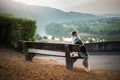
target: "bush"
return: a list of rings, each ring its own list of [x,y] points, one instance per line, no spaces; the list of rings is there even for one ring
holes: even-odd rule
[[[53,35],[51,39],[54,40],[55,38]]]
[[[36,21],[28,19],[22,18],[18,18],[12,15],[6,14],[0,14],[0,36],[1,34],[0,38],[1,42],[3,42],[7,44],[8,45],[15,47],[17,47],[17,44],[19,40],[23,40],[26,41],[30,40],[34,41],[35,40],[35,36],[33,35],[35,35],[36,27]]]
[[[43,39],[48,39],[48,37],[47,36],[43,36]]]
[[[42,35],[41,37],[38,33],[36,36],[36,40],[39,40],[37,41],[42,40]]]

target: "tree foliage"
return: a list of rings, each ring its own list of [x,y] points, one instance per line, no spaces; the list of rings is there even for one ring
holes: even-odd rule
[[[112,40],[120,40],[120,18],[107,18],[105,19],[101,19],[90,21],[90,20],[83,23],[78,21],[69,22],[65,23],[52,23],[48,25],[47,25],[45,29],[47,34],[55,37],[70,37],[70,33],[74,30],[76,30],[80,32],[80,35],[82,39],[83,40],[85,41],[89,39],[89,37],[94,38],[95,38],[95,42],[96,41],[98,37],[101,40],[111,41]]]
[[[46,33],[51,35],[55,37],[60,37],[64,36],[64,32],[63,34],[64,30],[64,29],[62,25],[57,23],[52,23],[46,26]]]
[[[47,36],[43,36],[43,39],[48,39],[48,37]]]
[[[17,47],[17,44],[19,40],[26,40],[26,41],[30,40],[34,41],[35,40],[35,36],[33,35],[35,35],[36,27],[36,21],[28,19],[22,18],[18,18],[12,15],[6,14],[0,14],[0,36],[1,34],[0,38],[1,42],[3,42],[7,44],[8,45],[12,46]]]
[[[42,39],[42,38],[43,37],[38,34],[36,34],[36,40],[38,40],[38,41]]]

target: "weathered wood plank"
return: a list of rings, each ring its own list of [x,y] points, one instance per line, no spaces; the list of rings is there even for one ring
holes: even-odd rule
[[[49,43],[35,42],[27,42],[27,43],[29,46],[29,48],[41,49],[46,50],[59,51],[64,51],[64,45],[66,44],[59,44]]]
[[[28,43],[28,47],[31,48],[39,49],[48,50],[56,51],[60,51],[64,52],[65,50],[64,45],[65,47],[65,44],[55,43],[50,43],[36,42],[26,42],[27,45]],[[70,49],[70,51],[80,52],[79,45],[75,44],[68,44]]]

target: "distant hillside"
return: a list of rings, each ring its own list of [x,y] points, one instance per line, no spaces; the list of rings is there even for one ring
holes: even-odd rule
[[[102,15],[98,15],[105,18],[117,17],[120,17],[120,14],[104,14]]]
[[[21,3],[18,3],[11,0],[0,0],[0,13],[6,13],[13,14],[18,17],[22,17],[31,18],[37,20],[37,24],[38,28],[37,29],[37,33],[41,34],[45,34],[45,33],[44,29],[46,25],[54,22],[59,23],[61,23],[73,21],[85,21],[91,19],[96,19],[100,18],[96,16],[91,14],[87,14],[75,12],[64,12],[64,11],[52,8],[39,6],[32,6]]]
[[[63,23],[59,24],[61,23],[57,24],[59,23],[52,23],[48,25],[47,25],[45,29],[47,34],[50,35],[54,36],[55,37],[61,38],[62,37],[70,37],[70,33],[74,30],[78,30],[80,32],[80,36],[83,41],[86,42],[94,42],[109,41],[119,41],[120,39],[120,17],[114,17],[110,18],[106,18],[94,20],[89,20],[84,22],[78,21]]]

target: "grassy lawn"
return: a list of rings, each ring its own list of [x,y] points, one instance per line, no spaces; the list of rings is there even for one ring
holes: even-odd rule
[[[49,60],[38,59],[34,58],[33,61],[34,62],[29,62],[24,60],[24,54],[8,48],[0,48],[0,80],[119,80],[120,78],[120,73],[114,72],[108,72],[97,70],[91,70],[90,72],[86,72],[85,70],[81,68],[77,68],[75,67],[71,70],[67,70],[65,66],[65,65],[62,64],[55,61]]]

